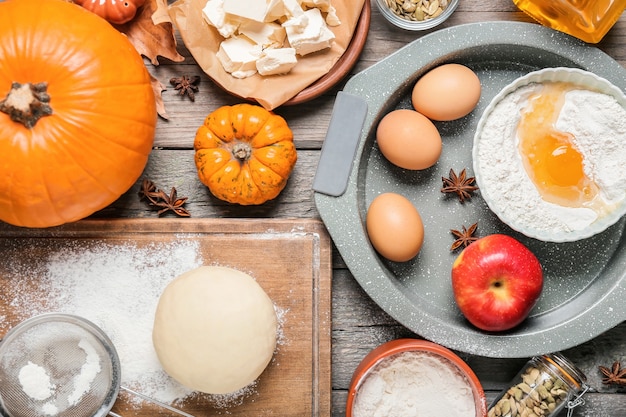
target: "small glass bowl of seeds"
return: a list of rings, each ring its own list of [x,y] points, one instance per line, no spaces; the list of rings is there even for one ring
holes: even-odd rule
[[[406,30],[417,31],[431,29],[448,19],[458,6],[459,0],[376,0],[377,5],[381,13],[389,22],[395,26]]]

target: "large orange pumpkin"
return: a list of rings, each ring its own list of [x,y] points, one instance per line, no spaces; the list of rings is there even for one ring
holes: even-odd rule
[[[225,201],[242,205],[258,205],[275,198],[284,188],[297,160],[296,148],[293,142],[293,135],[284,118],[257,105],[243,103],[238,105],[220,107],[207,116],[203,124],[197,131],[194,143],[196,165],[200,181],[206,185],[214,196]]]
[[[142,173],[152,147],[157,117],[155,101],[149,75],[141,57],[127,39],[103,19],[74,4],[58,0],[9,0],[0,3],[0,133],[0,220],[19,226],[34,227],[48,227],[82,219],[109,205],[130,188]]]

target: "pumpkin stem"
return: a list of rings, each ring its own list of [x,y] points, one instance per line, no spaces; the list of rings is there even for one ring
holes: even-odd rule
[[[246,143],[244,143],[240,142],[240,143],[235,144],[232,149],[232,153],[239,161],[243,162],[249,159],[252,151],[250,146]]]
[[[12,121],[22,123],[26,128],[30,128],[34,127],[38,120],[44,116],[51,115],[53,111],[49,104],[50,98],[47,92],[47,83],[43,82],[34,84],[30,83],[21,84],[17,82],[13,82],[10,91],[4,100],[0,101],[0,111],[8,115]]]

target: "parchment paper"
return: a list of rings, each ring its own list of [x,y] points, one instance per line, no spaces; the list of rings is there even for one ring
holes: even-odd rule
[[[329,26],[336,36],[332,47],[303,57],[298,56],[298,63],[288,74],[267,76],[256,75],[243,79],[237,79],[225,71],[216,56],[220,44],[224,38],[202,18],[202,12],[207,0],[178,0],[169,7],[170,17],[180,33],[185,45],[204,72],[215,82],[228,92],[245,99],[256,101],[266,109],[271,110],[283,104],[329,71],[346,50],[351,40],[365,0],[336,0],[332,3],[341,22],[339,26]]]

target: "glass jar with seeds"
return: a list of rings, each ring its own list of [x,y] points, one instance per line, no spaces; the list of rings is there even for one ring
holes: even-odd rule
[[[397,27],[408,30],[424,30],[432,28],[440,24],[448,18],[457,7],[459,0],[375,0],[381,13],[387,20]]]
[[[573,409],[584,402],[582,397],[589,388],[586,384],[586,375],[560,353],[554,353],[531,358],[511,382],[510,387],[502,392],[493,402],[488,411],[488,417],[555,417],[565,408],[569,409],[567,416],[571,416]]]

